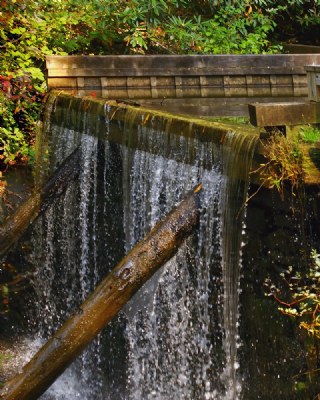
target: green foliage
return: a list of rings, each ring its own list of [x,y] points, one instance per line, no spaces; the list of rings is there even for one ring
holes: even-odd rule
[[[45,80],[43,71],[45,55],[51,53],[47,46],[47,26],[36,14],[36,3],[29,1],[24,2],[18,0],[14,1],[0,1],[3,10],[0,15],[0,63],[1,67],[0,84],[0,171],[6,169],[8,165],[12,165],[19,161],[26,162],[32,153],[32,147],[34,140],[34,129],[37,119],[43,93],[45,89]]]
[[[295,271],[290,266],[288,270],[280,274],[283,285],[279,288],[267,281],[267,286],[269,291],[269,295],[275,298],[280,305],[278,308],[281,313],[298,320],[300,328],[306,330],[308,334],[320,340],[320,256],[314,249],[311,254],[309,269],[303,272]],[[283,300],[287,295],[289,291],[289,300],[285,301]]]
[[[305,347],[306,365],[306,371],[294,376],[295,384],[295,392],[300,393],[305,398],[306,392],[310,393],[312,399],[316,399],[320,394],[315,395],[314,390],[314,385],[318,380],[318,375],[320,371],[318,367],[319,356],[318,358],[320,334],[320,255],[313,249],[308,260],[304,257],[300,258],[301,264],[294,267],[290,266],[285,270],[279,274],[278,278],[268,278],[265,280],[266,296],[272,297],[278,305],[279,312],[285,316],[290,318],[302,331],[302,335],[298,335]]]
[[[256,0],[255,2],[261,6],[264,10],[268,9],[276,9],[277,11],[274,17],[274,20],[276,24],[275,34],[283,40],[288,40],[294,42],[299,41],[303,44],[320,44],[320,0],[281,0],[276,2],[273,0]]]
[[[19,161],[25,162],[29,159],[33,152],[32,146],[34,141],[34,128],[38,114],[39,102],[41,95],[34,87],[31,80],[28,76],[19,76],[15,78],[6,76],[0,76],[0,166],[2,170],[6,169],[8,165],[12,165]]]
[[[276,188],[283,199],[284,196],[286,182],[291,185],[292,192],[293,196],[300,188],[303,182],[305,174],[303,167],[303,154],[298,141],[288,139],[279,132],[275,132],[263,143],[264,149],[264,154],[266,158],[266,162],[261,164],[259,168],[254,173],[259,172],[263,184],[271,189]]]
[[[29,76],[33,81],[39,91],[44,80],[44,75],[42,69],[45,55],[53,53],[47,48],[50,29],[42,18],[36,14],[36,3],[29,1],[24,2],[17,0],[8,2],[0,1],[6,4],[5,11],[1,13],[0,30],[0,40],[1,50],[0,54],[1,68],[2,75],[15,78],[21,76]]]
[[[301,128],[299,134],[301,140],[306,143],[313,144],[320,141],[320,129],[310,125],[309,126]]]
[[[293,0],[276,2],[272,0],[212,0],[200,0],[196,2],[188,0],[39,0],[0,0],[0,69],[1,133],[2,149],[0,153],[3,162],[13,162],[14,153],[21,159],[27,154],[26,146],[33,142],[32,133],[40,106],[41,94],[45,92],[44,61],[47,54],[76,54],[173,53],[177,54],[204,53],[208,54],[231,53],[251,53],[278,52],[282,48],[275,43],[271,43],[271,39],[281,24],[290,30],[292,25],[313,29],[319,25],[319,0]],[[7,82],[10,82],[10,91],[16,90],[14,97],[7,90]],[[19,79],[26,83],[19,83]]]
[[[255,54],[267,52],[272,53],[281,51],[281,46],[271,45],[269,39],[270,33],[275,29],[275,23],[273,20],[274,10],[270,10],[263,14],[260,9],[254,9],[250,6],[249,8],[240,2],[235,4],[226,4],[225,7],[218,7],[212,18],[204,19],[200,16],[195,17],[190,20],[174,16],[170,17],[170,22],[167,27],[171,43],[177,43],[177,52],[191,52],[214,54],[241,54],[248,53]]]

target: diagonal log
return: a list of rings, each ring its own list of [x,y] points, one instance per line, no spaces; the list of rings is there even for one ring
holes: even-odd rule
[[[66,188],[70,181],[75,178],[79,171],[81,151],[77,148],[59,167],[55,173],[40,190],[34,192],[17,210],[5,223],[0,229],[0,258],[6,254],[14,243],[16,243],[28,227],[37,217],[41,212],[45,211],[55,198],[59,196]]]
[[[170,212],[164,220],[158,223],[142,241],[138,243],[120,263],[101,282],[85,302],[80,306],[80,310],[65,323],[45,345],[41,348],[24,368],[22,372],[6,383],[1,393],[4,400],[35,400],[43,393],[119,311],[146,281],[166,262],[175,254],[185,238],[193,232],[198,225],[201,183],[174,209]]]

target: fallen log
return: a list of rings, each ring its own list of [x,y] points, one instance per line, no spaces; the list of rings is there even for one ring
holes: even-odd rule
[[[198,224],[201,183],[174,209],[169,213],[165,219],[157,224],[144,239],[135,246],[129,253],[97,287],[91,295],[80,307],[79,311],[66,322],[45,345],[41,348],[24,368],[22,372],[6,383],[1,393],[4,400],[35,400],[43,393],[119,311],[146,281],[166,262],[175,254],[185,238],[193,232]]]
[[[79,171],[80,161],[80,151],[78,147],[59,167],[55,173],[40,190],[36,191],[32,194],[0,228],[0,258],[5,255],[14,243],[16,243],[28,227],[37,217],[41,212],[45,211],[48,206],[52,203],[53,199],[59,196],[64,191],[71,180],[75,178]]]

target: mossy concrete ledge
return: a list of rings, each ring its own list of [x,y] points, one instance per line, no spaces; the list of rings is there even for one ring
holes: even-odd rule
[[[264,161],[265,150],[263,144],[259,139],[260,129],[252,125],[229,123],[185,116],[155,109],[143,107],[134,102],[109,100],[87,96],[81,97],[58,91],[51,91],[51,96],[55,96],[55,111],[53,117],[53,123],[59,124],[63,121],[64,126],[79,131],[84,131],[103,139],[138,148],[141,144],[136,135],[131,136],[129,142],[123,133],[125,125],[150,127],[161,132],[165,132],[169,135],[171,143],[178,142],[179,135],[204,142],[213,142],[223,146],[230,146],[234,144],[228,140],[230,131],[243,136],[243,143],[256,141],[252,169],[256,169]],[[320,150],[316,146],[304,145],[305,163],[304,168],[306,172],[305,185],[320,185]],[[189,147],[189,153],[186,157],[186,162],[192,162],[194,157],[193,150]],[[252,175],[251,180],[259,184],[259,175]],[[241,178],[241,166],[239,166],[239,178]],[[110,124],[110,129],[106,129],[106,124]],[[242,149],[246,148],[245,144]]]

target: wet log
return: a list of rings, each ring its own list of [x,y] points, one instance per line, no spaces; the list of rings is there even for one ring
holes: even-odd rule
[[[79,172],[80,162],[80,151],[78,147],[58,168],[54,175],[50,178],[42,188],[37,191],[34,191],[31,195],[4,224],[0,229],[0,258],[6,254],[12,246],[12,245],[16,243],[28,227],[37,217],[41,213],[46,210],[53,200],[63,193],[66,188]]]
[[[175,254],[185,238],[194,231],[198,223],[201,185],[199,185],[173,210],[169,213],[165,219],[157,224],[143,240],[137,244],[119,264],[104,278],[91,295],[80,307],[79,311],[66,322],[55,334],[38,352],[24,368],[22,372],[11,380],[7,382],[2,392],[3,400],[30,400],[37,399],[55,380],[120,310],[145,282],[166,262]]]

